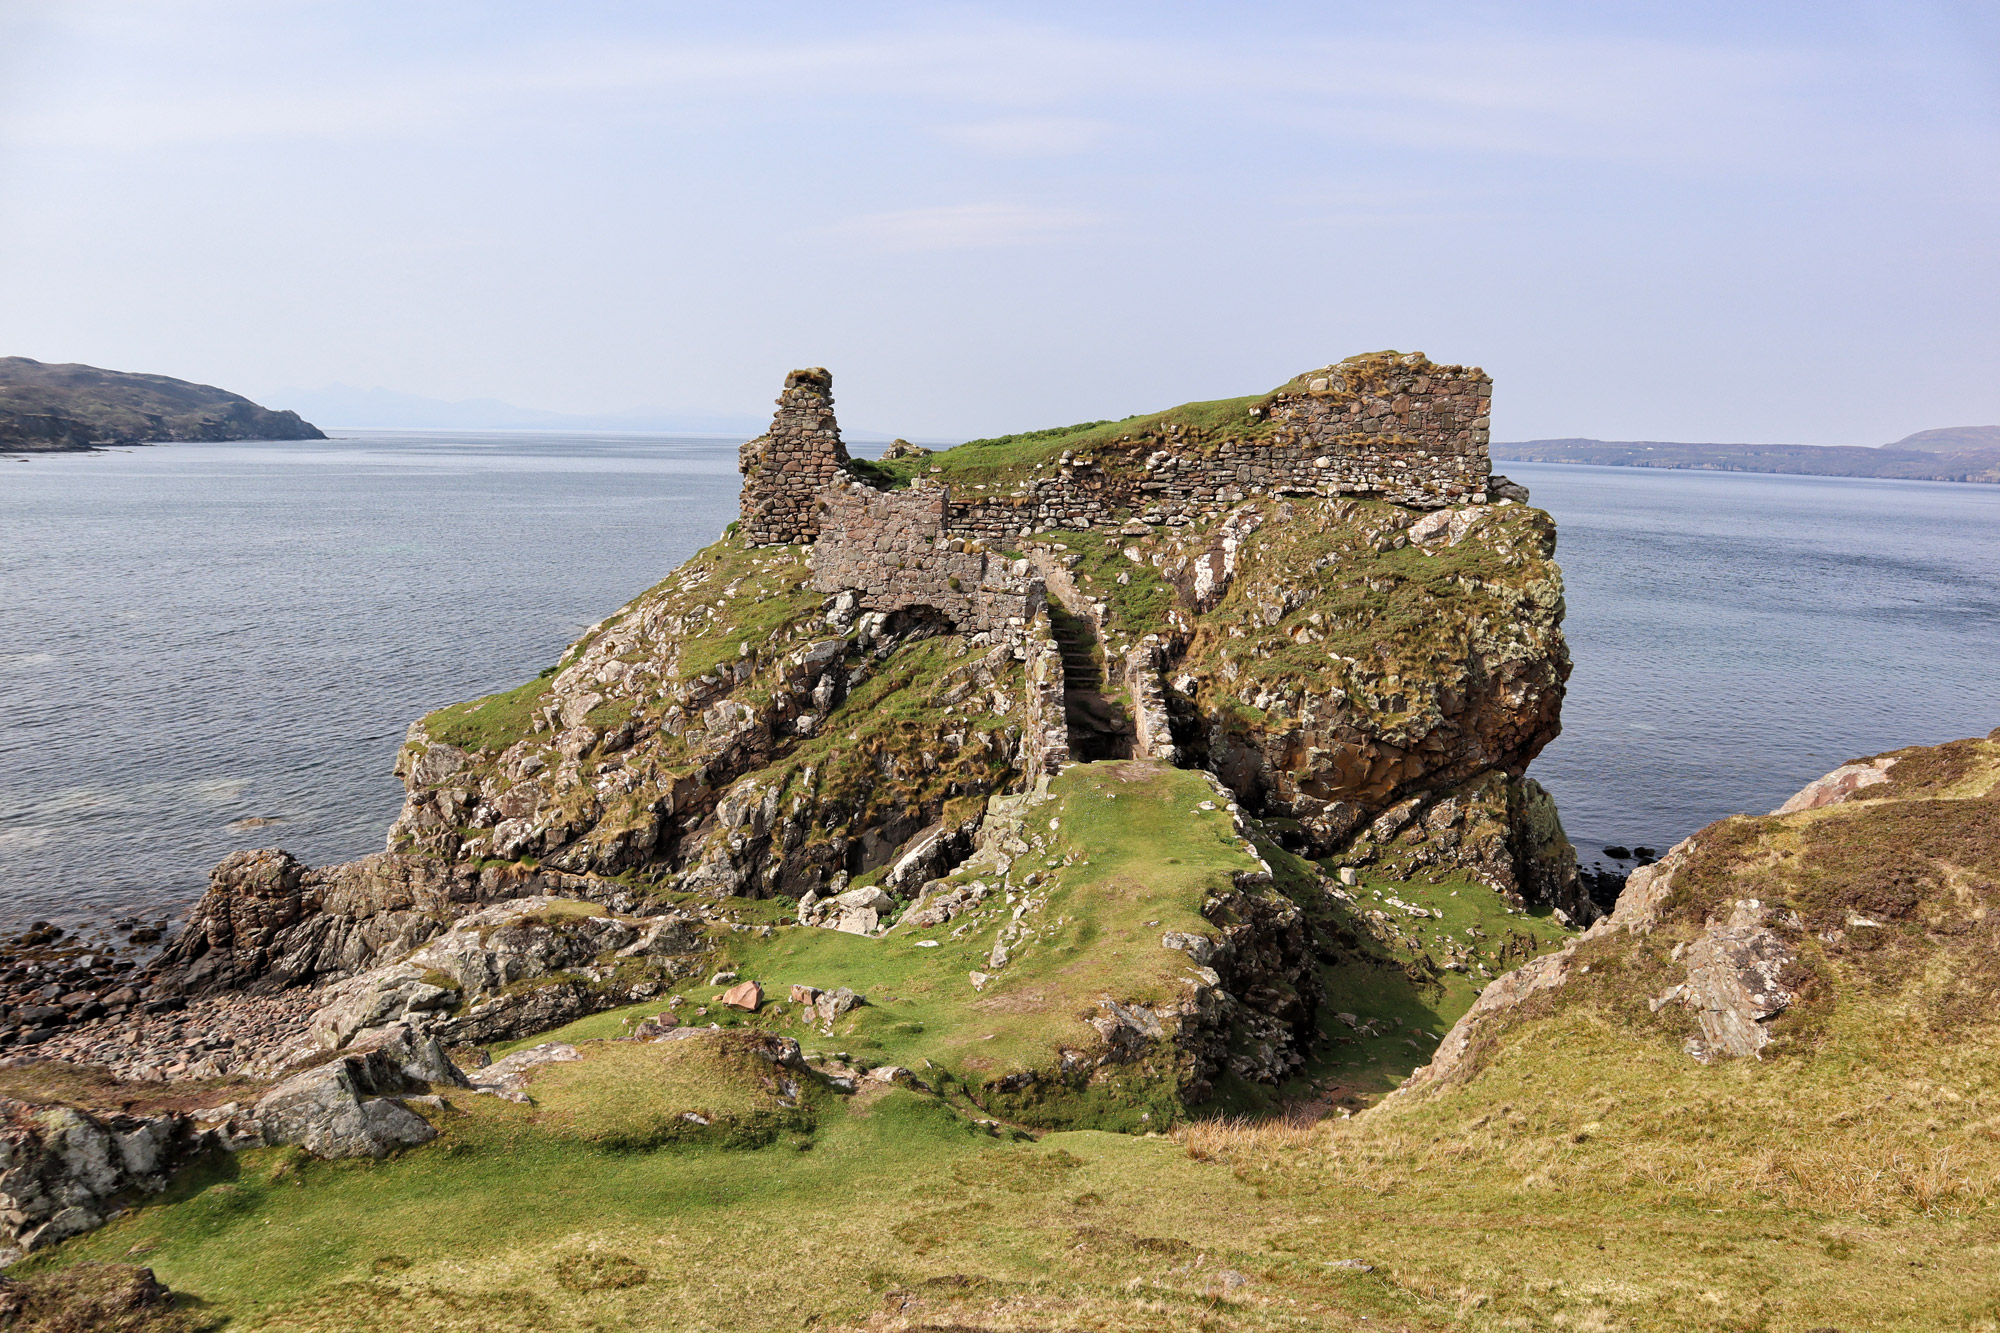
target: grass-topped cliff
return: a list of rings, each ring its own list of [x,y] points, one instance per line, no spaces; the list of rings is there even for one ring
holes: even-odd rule
[[[971,819],[988,795],[1020,784],[1020,666],[1011,651],[916,619],[856,617],[809,588],[809,547],[751,547],[727,537],[579,640],[550,672],[509,692],[434,712],[413,729],[401,766],[412,795],[391,839],[395,848],[450,859],[519,861],[653,884],[796,896],[813,884],[875,868],[922,827]],[[1177,739],[1261,814],[1298,824],[1307,846],[1324,854],[1397,799],[1520,767],[1556,733],[1567,657],[1560,634],[1561,590],[1548,517],[1525,507],[1486,507],[1457,540],[1412,541],[1410,513],[1379,501],[1251,500],[1206,523],[1129,535],[1051,530],[1019,544],[1068,576],[1102,660],[1115,661],[1150,634],[1169,640]]]
[[[104,370],[80,364],[48,364],[21,357],[0,357],[0,450],[53,451],[168,441],[291,440],[325,438],[321,431],[291,411],[273,411],[228,391],[159,375]]]
[[[1153,451],[1164,448],[1180,453],[1210,451],[1223,442],[1255,443],[1269,439],[1273,431],[1272,406],[1282,395],[1301,392],[1320,371],[1309,370],[1264,393],[1191,403],[1114,420],[1099,420],[973,440],[945,451],[908,450],[879,461],[855,460],[852,469],[875,484],[895,488],[907,487],[916,477],[931,477],[973,493],[1008,490],[1056,467],[1065,454],[1091,454],[1113,469],[1135,469]],[[1338,364],[1349,393],[1381,392],[1406,367],[1410,357],[1393,349],[1351,357]],[[1444,366],[1434,369],[1456,373],[1464,367]]]

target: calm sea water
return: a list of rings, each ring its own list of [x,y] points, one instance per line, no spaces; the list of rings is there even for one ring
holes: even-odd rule
[[[1564,733],[1530,769],[1551,790],[1586,863],[1608,843],[1663,848],[1717,817],[1769,811],[1807,782],[1849,759],[1897,747],[1985,734],[2000,724],[2000,486],[1531,464],[1509,461],[1504,465],[1558,521],[1574,670],[1564,708]]]
[[[734,442],[655,437],[366,433],[321,443],[164,446],[0,464],[0,922],[174,915],[199,895],[209,866],[234,848],[280,845],[317,864],[378,849],[402,795],[388,768],[409,720],[436,706],[514,684],[551,662],[573,635],[662,577],[735,516]],[[1561,523],[1574,658],[1564,737],[1535,765],[1587,854],[1608,842],[1666,844],[1723,813],[1764,810],[1842,759],[1896,745],[1985,732],[2000,722],[2000,488],[1508,464]]]

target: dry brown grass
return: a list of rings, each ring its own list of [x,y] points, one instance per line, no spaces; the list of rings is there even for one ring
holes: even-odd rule
[[[1329,1132],[1323,1123],[1296,1117],[1253,1118],[1238,1116],[1193,1120],[1175,1129],[1171,1136],[1194,1161],[1242,1164],[1326,1150]]]

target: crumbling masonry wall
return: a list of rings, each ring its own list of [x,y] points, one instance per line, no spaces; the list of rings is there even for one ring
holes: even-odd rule
[[[826,594],[853,590],[863,610],[889,613],[927,606],[941,614],[961,633],[972,634],[1023,627],[1044,602],[1044,586],[1024,561],[1011,562],[980,544],[946,532],[949,488],[921,482],[904,491],[881,492],[848,479],[824,491],[817,520],[819,536],[812,553],[813,588]]]
[[[787,375],[769,432],[739,448],[739,470],[745,478],[740,500],[741,535],[755,544],[788,544],[810,542],[818,537],[819,494],[843,476],[850,458],[841,440],[833,405],[830,373],[823,368],[796,369]]]
[[[950,532],[1000,542],[1046,529],[1115,526],[1126,512],[1149,524],[1189,522],[1258,493],[1285,495],[1357,495],[1425,509],[1486,501],[1492,380],[1477,368],[1438,365],[1419,354],[1369,354],[1296,377],[1261,410],[1271,428],[1258,438],[1197,441],[1174,434],[1135,467],[1105,468],[1102,458],[1064,453],[1054,474],[1025,483],[1013,494],[967,497],[953,503],[946,520]]]
[[[1490,379],[1477,368],[1435,365],[1422,356],[1380,353],[1354,358],[1296,378],[1256,407],[1240,439],[1226,429],[1112,442],[1100,458],[1064,453],[1053,473],[1023,482],[1014,494],[954,499],[949,487],[921,479],[902,491],[878,491],[850,475],[832,406],[831,377],[824,369],[796,370],[787,377],[770,432],[741,450],[743,535],[756,543],[812,543],[813,588],[826,594],[849,593],[868,612],[935,611],[961,633],[1011,641],[1027,666],[1030,685],[1022,756],[1030,772],[1054,772],[1069,760],[1060,657],[1044,610],[1050,587],[1067,572],[1034,568],[987,550],[1040,530],[1113,526],[1135,519],[1149,525],[1189,523],[1256,494],[1372,496],[1419,509],[1487,500]],[[1161,673],[1165,655],[1151,638],[1110,668],[1134,701],[1136,753],[1175,760]],[[1227,564],[1233,534],[1224,531],[1220,558]]]

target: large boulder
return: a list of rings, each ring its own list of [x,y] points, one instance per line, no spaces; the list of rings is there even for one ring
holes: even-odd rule
[[[576,900],[536,896],[494,905],[465,915],[446,932],[405,957],[327,988],[325,1002],[310,1023],[319,1049],[338,1049],[353,1043],[359,1034],[391,1024],[408,1024],[457,1043],[503,1040],[549,1028],[601,1009],[651,998],[667,979],[693,969],[687,959],[707,948],[702,921],[679,910],[650,917],[625,918]]]
[[[437,1136],[434,1127],[395,1098],[428,1092],[435,1086],[469,1087],[467,1079],[453,1066],[436,1040],[415,1035],[401,1026],[376,1035],[371,1044],[348,1051],[336,1059],[285,1080],[259,1100],[252,1112],[267,1145],[298,1145],[320,1158],[383,1157],[399,1149],[417,1146]]]
[[[206,1146],[207,1138],[186,1115],[175,1113],[150,1117],[94,1114],[66,1106],[36,1106],[0,1097],[0,1263],[103,1224],[119,1210],[120,1201],[129,1194],[163,1190],[173,1168]]]

